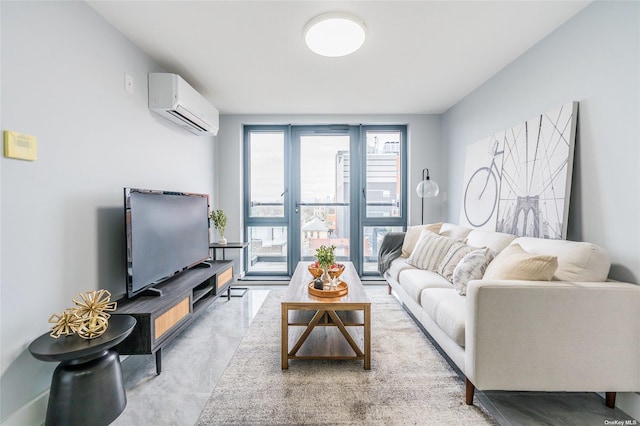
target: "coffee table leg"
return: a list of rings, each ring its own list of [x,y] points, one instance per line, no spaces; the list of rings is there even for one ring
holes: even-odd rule
[[[371,370],[371,326],[370,328],[371,316],[370,305],[368,304],[364,306],[364,346],[363,350],[364,354],[364,370]]]
[[[327,311],[334,323],[338,328],[347,342],[352,348],[356,354],[356,356],[361,357],[365,355],[360,349],[347,330],[343,323],[338,316],[335,311]]]
[[[281,354],[282,369],[288,369],[288,305],[282,302],[281,307],[281,339],[282,343]]]

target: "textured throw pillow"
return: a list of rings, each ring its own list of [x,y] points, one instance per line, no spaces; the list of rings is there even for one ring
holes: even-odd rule
[[[459,241],[454,243],[448,251],[437,269],[438,273],[449,281],[453,283],[453,273],[455,268],[464,257],[471,252],[480,248],[476,247],[473,247]]]
[[[413,251],[418,241],[421,234],[422,230],[428,230],[434,233],[438,234],[442,225],[442,222],[438,223],[428,224],[423,225],[411,226],[407,227],[407,230],[405,234],[405,237],[402,248],[402,257],[409,257]]]
[[[466,290],[468,282],[472,280],[482,279],[485,271],[494,258],[495,252],[488,248],[484,248],[482,249],[476,249],[465,255],[455,268],[453,274],[453,283],[456,290],[461,295],[466,295]]]
[[[557,256],[541,255],[537,255],[526,252],[519,244],[511,244],[498,254],[495,259],[488,267],[483,278],[485,279],[506,280],[548,281],[552,279],[553,275],[558,267]]]
[[[414,249],[406,262],[418,268],[435,272],[438,266],[452,245],[459,240],[439,235],[427,230],[423,230],[417,243]]]

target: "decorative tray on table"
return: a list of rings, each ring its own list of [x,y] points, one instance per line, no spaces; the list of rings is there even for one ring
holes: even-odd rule
[[[328,290],[320,289],[315,289],[313,280],[308,285],[308,290],[310,294],[315,296],[322,297],[340,297],[346,295],[348,292],[348,285],[345,281],[340,281],[334,289],[326,289]]]

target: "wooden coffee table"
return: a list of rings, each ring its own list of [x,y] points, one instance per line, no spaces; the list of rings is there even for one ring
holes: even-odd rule
[[[320,297],[309,294],[308,285],[313,279],[307,268],[310,262],[299,262],[293,275],[281,305],[282,315],[282,369],[287,369],[289,359],[315,360],[320,359],[347,360],[354,359],[364,361],[364,369],[369,371],[371,362],[370,345],[371,303],[352,263],[345,261],[345,269],[340,279],[348,284],[348,293],[342,297],[330,298]]]

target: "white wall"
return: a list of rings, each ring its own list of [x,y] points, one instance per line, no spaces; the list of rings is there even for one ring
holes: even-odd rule
[[[640,41],[640,4],[636,2],[595,2],[500,72],[443,115],[443,145],[448,164],[448,184],[451,194],[447,217],[453,221],[458,221],[462,196],[464,165],[467,145],[570,101],[579,101],[578,127],[568,227],[568,239],[593,242],[605,248],[611,255],[612,265],[610,276],[615,279],[637,283],[640,279],[640,251],[637,244],[640,239]],[[640,417],[640,398],[635,397],[635,402],[626,408],[630,414]],[[629,320],[638,321],[633,315]]]
[[[421,219],[421,199],[416,196],[415,188],[420,181],[423,168],[428,167],[432,178],[437,181],[447,170],[441,163],[440,127],[441,117],[436,115],[221,115],[220,131],[218,135],[218,163],[216,167],[219,172],[219,186],[216,190],[216,208],[223,208],[229,217],[226,236],[232,242],[243,238],[242,206],[243,198],[243,126],[259,124],[303,125],[344,124],[356,125],[397,124],[408,126],[409,207],[409,224],[419,224]],[[433,222],[441,220],[442,216],[443,197],[433,199],[425,199],[425,222]],[[227,256],[236,260],[236,272],[241,264],[239,254],[234,254],[229,251]]]
[[[1,13],[2,68],[0,120],[4,128],[35,135],[38,139],[38,160],[31,162],[2,158],[0,162],[1,184],[1,249],[0,326],[1,340],[0,417],[2,421],[47,389],[54,365],[36,360],[27,352],[28,343],[49,329],[48,318],[72,305],[71,299],[81,292],[107,287],[116,297],[124,291],[124,229],[122,193],[125,186],[213,193],[215,138],[194,136],[150,113],[147,107],[147,72],[163,71],[83,2],[3,2]],[[124,72],[135,78],[135,94],[124,92]]]
[[[638,167],[640,156],[640,100],[639,45],[640,5],[634,2],[595,2],[444,114],[443,119],[444,145],[447,149],[449,185],[452,195],[447,216],[458,220],[463,184],[462,180],[466,145],[572,100],[579,101],[578,127],[569,219],[569,239],[586,240],[606,247],[613,259],[612,277],[637,283],[640,278],[640,259],[637,242],[640,235],[640,172]]]

